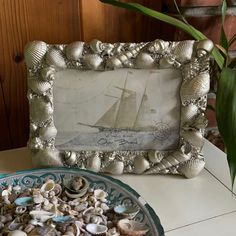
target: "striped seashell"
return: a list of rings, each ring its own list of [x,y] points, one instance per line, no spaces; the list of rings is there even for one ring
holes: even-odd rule
[[[185,163],[178,168],[179,173],[183,174],[186,178],[192,178],[196,176],[203,170],[205,165],[205,161],[201,159],[193,159],[191,160],[190,160]]]
[[[106,66],[113,69],[116,68],[120,68],[124,66],[122,65],[128,64],[131,58],[136,57],[140,51],[146,44],[141,44],[133,48],[121,53],[114,56],[107,60],[107,62]]]
[[[53,66],[57,68],[66,68],[66,64],[64,56],[62,52],[63,51],[60,51],[54,48],[53,48],[49,50],[46,55],[46,61],[48,65]]]
[[[62,158],[60,153],[57,149],[53,149],[47,148],[46,149],[40,150],[32,157],[32,160],[33,166],[38,167],[50,167],[54,166],[63,167]]]
[[[160,68],[164,68],[165,70],[165,68],[169,68],[173,67],[175,60],[174,58],[168,57],[169,58],[164,57],[160,59],[159,62]]]
[[[154,59],[152,58],[150,54],[144,52],[140,52],[142,53],[139,53],[135,61],[135,67],[143,69],[149,69],[154,67],[155,63],[154,64]]]
[[[92,70],[97,70],[101,69],[101,65],[103,61],[103,60],[99,55],[95,54],[88,54],[83,57],[83,58],[86,65]]]
[[[46,102],[41,98],[35,98],[30,100],[30,118],[31,118],[33,122],[38,123],[44,122],[51,118],[53,113],[53,109],[50,103]]]
[[[31,90],[36,93],[40,95],[40,94],[44,94],[51,88],[51,84],[49,82],[32,79],[29,79],[28,81],[28,85]]]
[[[179,151],[175,151],[168,155],[167,157],[163,158],[161,162],[156,165],[152,167],[147,171],[146,170],[145,174],[152,174],[159,173],[159,172],[171,167],[175,166],[186,161],[190,159],[190,155],[185,154]]]
[[[87,169],[95,172],[99,172],[101,167],[101,160],[99,156],[99,152],[96,152],[95,154],[88,158],[86,168]]]
[[[210,53],[213,49],[214,48],[214,44],[211,40],[207,39],[203,39],[205,40],[200,40],[198,43],[196,48],[197,52],[197,56],[200,57],[205,56],[205,55]]]
[[[137,156],[134,160],[134,173],[139,174],[143,173],[146,170],[150,168],[150,164],[149,163],[145,158],[141,156]]]
[[[115,161],[111,162],[106,168],[105,167],[103,171],[111,174],[118,175],[122,174],[124,169],[124,163],[120,161]]]
[[[184,82],[181,87],[180,92],[182,103],[185,103],[192,100],[195,100],[207,94],[210,88],[210,75],[207,73],[203,73],[196,76],[196,77],[190,80]]]
[[[160,39],[156,39],[155,41],[149,43],[148,50],[149,52],[154,53],[164,53],[164,52],[168,46],[169,44],[169,43],[164,41]]]
[[[45,81],[51,81],[55,79],[55,75],[56,71],[54,67],[46,67],[44,68],[40,71],[41,79]]]
[[[26,64],[28,68],[32,68],[38,65],[42,60],[47,51],[47,45],[45,42],[41,41],[34,41],[27,44],[24,50],[24,53]]]
[[[90,48],[92,49],[94,53],[98,53],[98,54],[102,52],[104,49],[104,44],[99,40],[96,39],[92,40],[89,44]]]
[[[184,139],[184,140],[188,142],[195,147],[202,148],[202,147],[204,143],[204,138],[201,132],[199,131],[193,131],[189,130],[187,131],[183,131],[181,135]]]
[[[156,164],[156,163],[160,163],[164,156],[164,154],[156,150],[150,150],[152,151],[148,151],[148,158],[150,162]]]
[[[57,133],[57,130],[55,126],[53,125],[49,125],[51,126],[45,127],[40,128],[39,133],[40,138],[43,140],[49,140],[56,137]]]
[[[181,120],[184,124],[184,122],[188,122],[192,120],[198,113],[199,108],[194,104],[188,104],[187,106],[183,106],[181,110]]]
[[[178,42],[174,48],[174,50],[173,52],[176,57],[177,60],[182,63],[187,61],[191,59],[192,57],[194,42],[194,40],[186,40],[184,41]]]
[[[76,42],[74,42],[66,46],[65,53],[68,59],[73,60],[79,60],[82,56],[84,46],[84,42],[78,41]]]

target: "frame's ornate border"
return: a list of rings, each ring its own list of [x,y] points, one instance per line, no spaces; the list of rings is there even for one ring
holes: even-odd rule
[[[28,44],[25,49],[25,58],[28,70],[28,96],[30,107],[30,136],[28,145],[33,155],[33,163],[37,166],[63,166],[84,168],[95,171],[107,172],[114,174],[130,173],[143,174],[169,173],[174,174],[182,174],[189,178],[196,176],[204,167],[205,163],[201,151],[204,141],[203,135],[207,122],[204,113],[207,101],[207,94],[209,90],[210,82],[209,69],[210,71],[209,53],[213,48],[213,44],[210,40],[194,41],[190,40],[177,42],[169,42],[158,39],[154,41],[146,43],[117,43],[113,44],[105,43],[95,40],[87,44],[83,42],[75,42],[68,45],[49,45],[41,41],[35,41]],[[158,69],[165,68],[177,68],[181,70],[182,74],[182,83],[180,91],[181,105],[180,144],[178,150],[170,152],[150,151],[115,151],[109,152],[87,151],[63,151],[57,150],[54,146],[57,131],[53,121],[53,82],[56,72],[67,68],[71,68],[81,70],[108,70],[120,68]]]

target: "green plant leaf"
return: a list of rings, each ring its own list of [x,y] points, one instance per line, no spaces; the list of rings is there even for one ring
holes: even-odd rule
[[[206,39],[207,37],[198,30],[192,26],[181,21],[175,18],[162,13],[143,6],[139,4],[135,3],[127,3],[116,0],[100,0],[101,2],[127,9],[139,12],[143,14],[154,18],[172,25],[184,31],[190,35],[195,39],[197,40]],[[213,56],[216,62],[221,70],[223,68],[225,61],[224,57],[221,54],[217,48],[215,47],[212,52],[212,56]]]
[[[236,172],[236,115],[236,70],[228,68],[223,68],[220,77],[218,81],[216,101],[216,116],[219,130],[222,137],[224,141],[227,151],[227,158],[231,176],[232,188],[234,183]]]
[[[230,68],[235,68],[236,66],[236,58],[234,58],[230,63],[228,66]]]
[[[228,44],[228,41],[226,36],[224,28],[225,18],[226,14],[227,6],[226,0],[223,0],[221,10],[222,17],[221,15],[222,24],[221,27],[220,41],[220,45],[224,48],[225,48],[227,52],[229,46]]]

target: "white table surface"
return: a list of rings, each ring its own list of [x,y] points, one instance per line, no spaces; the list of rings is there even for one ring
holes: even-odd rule
[[[193,179],[188,179],[178,176],[135,176],[129,175],[117,176],[115,177],[128,184],[133,188],[153,207],[160,219],[167,236],[236,236],[236,207],[235,188],[233,194],[230,190],[230,179],[225,154],[209,142],[205,141],[204,150],[206,161],[206,166],[201,174]],[[26,148],[21,148],[0,152],[0,173],[12,172],[20,170],[32,168],[29,152]]]

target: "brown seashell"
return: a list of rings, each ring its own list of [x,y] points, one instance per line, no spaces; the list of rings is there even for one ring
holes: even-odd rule
[[[51,84],[48,82],[32,79],[29,79],[28,81],[28,85],[31,90],[36,93],[40,95],[40,94],[44,94],[51,88]]]
[[[25,46],[24,53],[26,64],[28,68],[32,68],[38,65],[42,60],[47,51],[47,45],[45,42],[41,41],[34,41],[29,43]]]
[[[74,42],[66,46],[65,53],[68,59],[73,60],[79,60],[82,56],[84,44],[84,42],[78,41],[76,42]]]
[[[44,140],[49,140],[56,137],[57,133],[57,130],[55,126],[53,125],[49,125],[51,126],[45,127],[40,128],[39,133],[40,138]]]
[[[190,80],[184,82],[181,87],[180,92],[182,102],[185,103],[192,100],[195,100],[207,94],[210,88],[210,75],[207,73],[203,73]]]
[[[66,68],[66,64],[64,56],[62,52],[54,48],[53,48],[49,50],[46,55],[46,61],[48,65],[57,67],[58,68]]]
[[[149,69],[154,67],[155,63],[154,65],[154,60],[151,56],[150,54],[144,52],[140,52],[142,53],[139,53],[135,61],[137,69],[138,68],[145,69]]]
[[[185,163],[178,168],[178,171],[186,177],[188,178],[192,178],[198,175],[203,169],[205,165],[205,161],[200,159],[192,159],[194,160],[190,160]]]
[[[188,142],[192,145],[199,148],[203,148],[202,147],[204,143],[204,138],[201,132],[199,131],[185,131],[182,133],[182,137]]]
[[[95,54],[89,54],[85,55],[83,59],[84,59],[85,64],[91,69],[93,70],[97,70],[101,69],[101,65],[103,61],[103,60],[99,55]]]
[[[134,172],[138,174],[140,174],[144,172],[145,170],[149,169],[150,165],[148,161],[143,157],[141,156],[137,156],[134,160]]]
[[[185,62],[191,59],[192,57],[194,42],[196,41],[192,40],[187,40],[179,42],[178,42],[174,48],[174,55],[175,55],[177,60],[182,63],[183,62]]]

